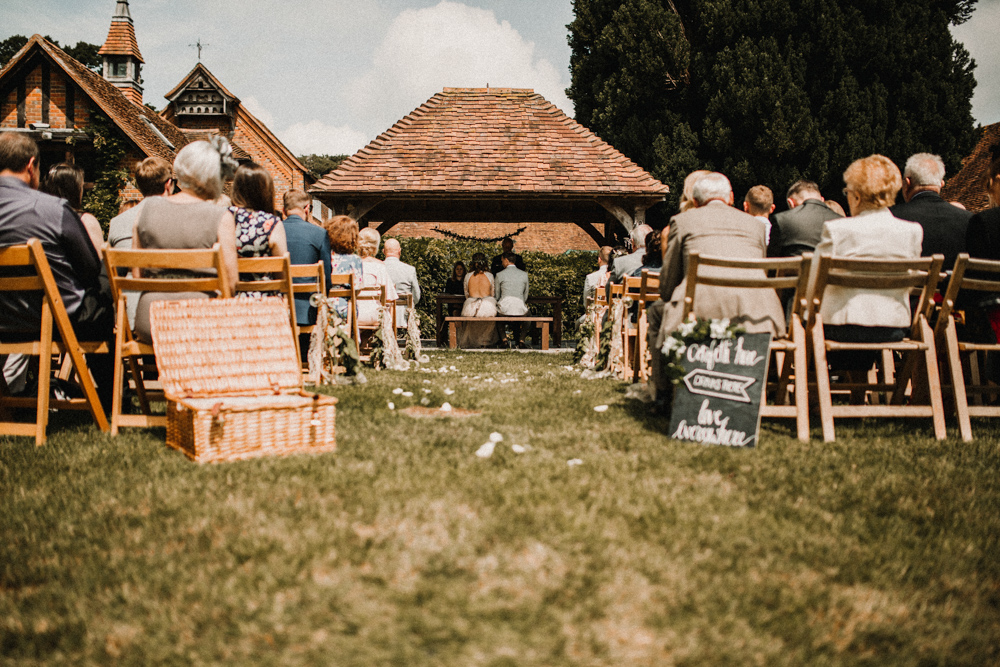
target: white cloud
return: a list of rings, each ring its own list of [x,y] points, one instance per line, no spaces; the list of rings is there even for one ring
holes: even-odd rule
[[[372,69],[348,83],[349,97],[358,117],[364,117],[365,111],[376,126],[367,128],[372,134],[384,131],[394,122],[444,87],[506,87],[531,88],[568,113],[572,114],[572,106],[564,92],[567,83],[547,59],[535,57],[535,44],[525,41],[507,21],[499,21],[492,10],[473,8],[460,3],[444,0],[434,7],[402,11],[388,28],[382,41],[376,49]]]
[[[269,128],[273,130],[275,120],[273,115],[259,102],[255,96],[249,96],[240,100],[241,104],[256,118]]]
[[[369,142],[369,138],[363,133],[346,126],[332,126],[315,119],[305,123],[295,123],[287,129],[276,133],[295,155],[316,154],[339,155],[343,154],[351,155],[359,150]]]

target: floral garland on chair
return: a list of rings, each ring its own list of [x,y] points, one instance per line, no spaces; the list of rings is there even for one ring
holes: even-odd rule
[[[745,329],[740,325],[731,324],[729,318],[715,319],[695,318],[692,312],[685,322],[681,323],[678,328],[666,337],[660,351],[665,358],[663,371],[673,384],[679,384],[686,373],[686,368],[680,363],[689,345],[709,343],[713,340],[733,339],[738,335],[745,333]]]
[[[379,327],[372,335],[370,360],[376,370],[382,369],[409,371],[410,363],[404,359],[397,342],[395,328],[393,324],[393,314],[394,304],[380,306],[379,319]]]
[[[309,371],[312,384],[317,386],[334,383],[343,368],[343,374],[349,376],[360,376],[360,359],[357,346],[346,326],[345,320],[339,316],[327,297],[315,294],[310,297],[310,303],[317,308],[317,324],[311,335],[308,353]]]

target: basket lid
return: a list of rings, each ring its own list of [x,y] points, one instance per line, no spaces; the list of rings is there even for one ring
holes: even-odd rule
[[[159,375],[165,393],[172,398],[277,394],[303,388],[301,366],[296,354],[288,306],[281,297],[260,298],[193,299],[174,301],[155,301],[150,308],[151,330]]]

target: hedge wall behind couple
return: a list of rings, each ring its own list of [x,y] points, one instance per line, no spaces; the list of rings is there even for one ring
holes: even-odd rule
[[[436,310],[436,295],[444,290],[446,281],[451,277],[455,262],[463,261],[468,269],[473,253],[482,252],[490,259],[501,252],[500,244],[472,241],[401,237],[394,237],[401,243],[401,260],[416,267],[423,297],[417,307],[421,318],[422,338],[435,338]],[[535,252],[521,252],[529,277],[529,295],[558,297],[562,300],[563,340],[572,338],[576,329],[575,322],[583,312],[582,293],[585,276],[597,268],[597,251],[570,251],[557,255]],[[532,314],[551,315],[549,307],[532,305]],[[380,251],[379,258],[384,258],[384,254]]]

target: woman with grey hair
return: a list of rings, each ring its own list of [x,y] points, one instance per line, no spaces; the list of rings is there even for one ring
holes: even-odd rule
[[[358,238],[358,253],[361,258],[362,269],[361,288],[378,287],[384,285],[386,289],[386,297],[388,301],[396,301],[398,297],[394,284],[385,267],[383,262],[376,257],[381,241],[381,237],[378,231],[373,228],[367,227],[359,231]],[[358,302],[358,321],[360,325],[372,325],[378,323],[378,310],[374,302],[370,300]]]
[[[232,158],[229,142],[221,136],[215,136],[209,141],[196,141],[185,146],[178,152],[173,165],[174,173],[180,192],[166,197],[152,197],[147,199],[137,221],[133,235],[133,248],[162,249],[187,249],[210,248],[216,243],[220,244],[224,268],[231,290],[237,282],[237,258],[234,216],[225,207],[212,203],[221,196],[224,181],[233,176],[238,163]],[[134,326],[137,338],[144,341],[151,341],[149,314],[150,304],[156,300],[175,300],[195,298],[207,298],[211,295],[200,293],[143,293],[139,298]]]

